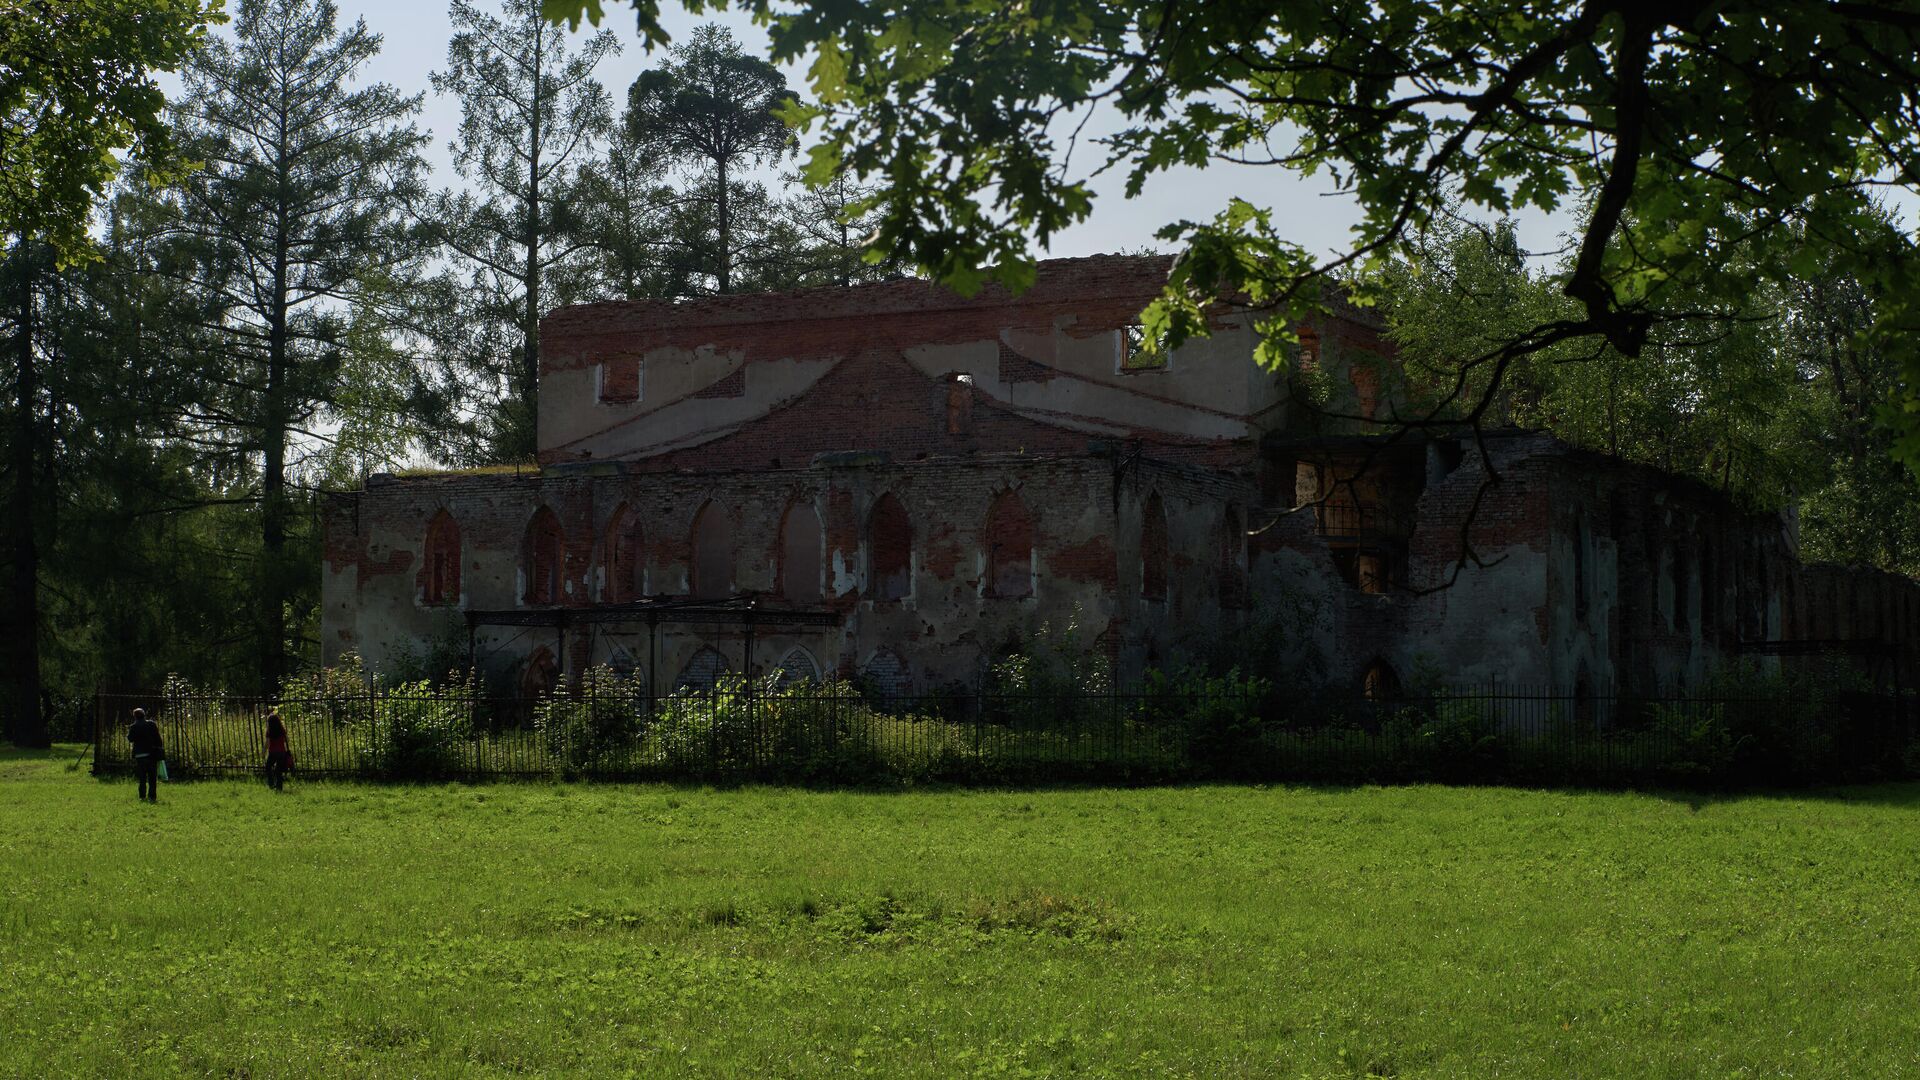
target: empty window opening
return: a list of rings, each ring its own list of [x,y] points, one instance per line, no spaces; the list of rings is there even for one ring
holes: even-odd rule
[[[1168,366],[1169,351],[1162,344],[1156,348],[1141,323],[1125,326],[1118,334],[1117,348],[1119,359],[1119,369],[1124,372],[1163,370]]]
[[[1388,578],[1386,560],[1381,555],[1370,553],[1360,553],[1356,559],[1356,584],[1360,591],[1367,594],[1384,594],[1388,592]]]
[[[1428,471],[1427,484],[1431,487],[1443,481],[1457,469],[1464,459],[1465,448],[1462,442],[1456,439],[1439,439],[1427,444]]]
[[[1302,327],[1297,330],[1298,342],[1296,354],[1296,369],[1299,373],[1308,374],[1318,371],[1320,366],[1320,339],[1317,331],[1310,327]]]
[[[637,357],[618,357],[601,362],[598,366],[598,397],[602,404],[628,404],[640,399],[640,365]]]
[[[1007,490],[995,498],[989,509],[986,521],[988,595],[1004,598],[1030,597],[1033,592],[1033,563],[1034,529],[1031,515],[1017,492]]]
[[[611,602],[625,602],[637,599],[644,595],[644,547],[639,515],[623,503],[610,518],[604,555],[605,595]]]
[[[521,674],[520,693],[522,698],[535,699],[547,696],[558,687],[560,674],[559,665],[553,650],[547,646],[542,645],[535,648],[529,655]]]
[[[696,515],[691,534],[691,592],[694,597],[704,599],[720,599],[731,595],[734,561],[732,525],[728,516],[718,503],[709,500]]]
[[[1296,463],[1293,507],[1313,505],[1322,497],[1320,468],[1316,463],[1302,461]]]
[[[1142,596],[1151,599],[1165,599],[1167,594],[1169,550],[1168,524],[1162,499],[1156,491],[1150,495],[1143,509],[1141,549],[1142,579]]]
[[[911,584],[911,557],[913,538],[912,524],[904,507],[896,497],[889,493],[882,495],[873,506],[868,521],[869,590],[872,598],[879,600],[899,600],[909,595]]]
[[[422,598],[427,605],[447,605],[459,603],[461,588],[461,534],[457,523],[450,513],[443,509],[436,513],[428,525],[424,547]]]
[[[681,672],[676,682],[676,691],[709,692],[715,690],[720,679],[729,670],[725,658],[711,646],[703,646],[689,660]]]
[[[550,605],[559,603],[564,593],[564,536],[557,516],[550,508],[543,506],[535,513],[528,527],[523,560],[524,602],[533,605]]]
[[[1361,680],[1362,695],[1366,700],[1375,702],[1395,700],[1401,696],[1401,684],[1396,672],[1384,659],[1375,658],[1364,671]]]
[[[966,435],[972,433],[973,425],[974,383],[972,375],[964,373],[952,373],[948,376],[946,406],[946,430],[949,435]]]
[[[822,598],[823,542],[821,523],[814,509],[804,502],[796,501],[788,509],[782,521],[780,559],[778,565],[778,590],[784,598],[793,604],[808,604],[817,602]]]

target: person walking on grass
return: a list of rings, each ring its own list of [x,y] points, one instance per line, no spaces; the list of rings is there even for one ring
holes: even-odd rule
[[[287,730],[276,710],[270,710],[266,719],[266,740],[267,754],[265,767],[266,779],[269,787],[276,791],[282,790],[286,775],[293,768],[293,757],[289,747]]]
[[[126,736],[131,745],[135,772],[139,787],[138,798],[157,804],[157,790],[161,763],[164,759],[164,743],[157,723],[148,717],[144,709],[136,708]]]

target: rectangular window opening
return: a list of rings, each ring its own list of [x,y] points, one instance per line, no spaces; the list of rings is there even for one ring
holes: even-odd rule
[[[1118,334],[1117,351],[1120,372],[1125,373],[1168,370],[1171,351],[1162,344],[1160,348],[1153,348],[1144,328],[1140,323],[1126,325]]]

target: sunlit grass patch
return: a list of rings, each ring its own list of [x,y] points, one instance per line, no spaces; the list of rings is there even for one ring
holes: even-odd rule
[[[131,784],[92,781],[58,753],[0,754],[0,1075],[567,1075],[1188,1076],[1903,1075],[1917,1069],[1919,787],[1893,786],[1781,797],[1560,793],[1491,789],[1212,786],[1122,790],[865,792],[643,785],[297,785],[282,797],[242,781],[168,785],[157,808],[135,805]]]

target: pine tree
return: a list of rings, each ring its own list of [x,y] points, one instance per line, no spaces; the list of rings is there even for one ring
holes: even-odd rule
[[[339,30],[333,0],[242,0],[232,41],[214,40],[189,70],[177,120],[184,142],[205,164],[178,196],[181,235],[208,342],[209,385],[218,388],[201,415],[210,447],[242,463],[257,481],[260,551],[255,599],[259,684],[271,691],[287,670],[288,608],[308,567],[288,549],[298,503],[293,486],[302,451],[313,442],[339,390],[349,311],[369,276],[402,278],[418,270],[421,246],[408,228],[408,208],[421,198],[422,137],[412,123],[421,101],[384,84],[355,85],[382,43],[361,21]]]
[[[710,24],[698,27],[685,45],[675,46],[662,66],[642,74],[630,87],[625,124],[644,150],[691,172],[692,180],[674,214],[678,248],[706,289],[723,294],[752,283],[751,272],[775,250],[785,251],[790,237],[780,233],[776,199],[747,174],[752,167],[780,160],[792,150],[794,139],[779,113],[792,96],[780,71],[762,59],[744,53],[725,28]]]
[[[625,125],[614,125],[601,155],[578,175],[574,201],[575,237],[585,246],[584,258],[566,265],[554,278],[556,299],[563,303],[679,296],[691,291],[673,256],[670,210],[676,195],[663,181],[660,171]]]
[[[0,634],[0,681],[10,693],[0,708],[10,739],[23,745],[44,746],[49,739],[42,713],[39,508],[44,499],[37,482],[46,462],[41,330],[37,317],[45,285],[56,280],[55,265],[82,260],[92,253],[88,230],[95,202],[121,167],[119,151],[128,150],[148,168],[177,169],[153,72],[173,69],[194,46],[218,12],[198,0],[119,0],[109,4],[6,3],[0,17],[0,250],[5,260],[5,297],[0,300],[0,330],[4,331],[3,363],[12,364],[6,454],[0,473],[6,480],[8,591]]]
[[[554,296],[551,278],[580,256],[584,246],[574,220],[575,175],[609,125],[610,109],[603,87],[591,77],[597,64],[620,47],[610,33],[594,34],[570,51],[565,33],[542,18],[539,0],[504,0],[499,17],[488,15],[467,0],[454,0],[450,10],[456,31],[448,46],[448,68],[431,76],[436,91],[460,98],[463,118],[452,148],[456,170],[471,190],[439,193],[427,218],[438,224],[442,241],[470,274],[470,306],[464,311],[455,344],[487,392],[506,391],[491,405],[488,432],[496,457],[523,461],[534,454],[539,358],[537,321]]]

